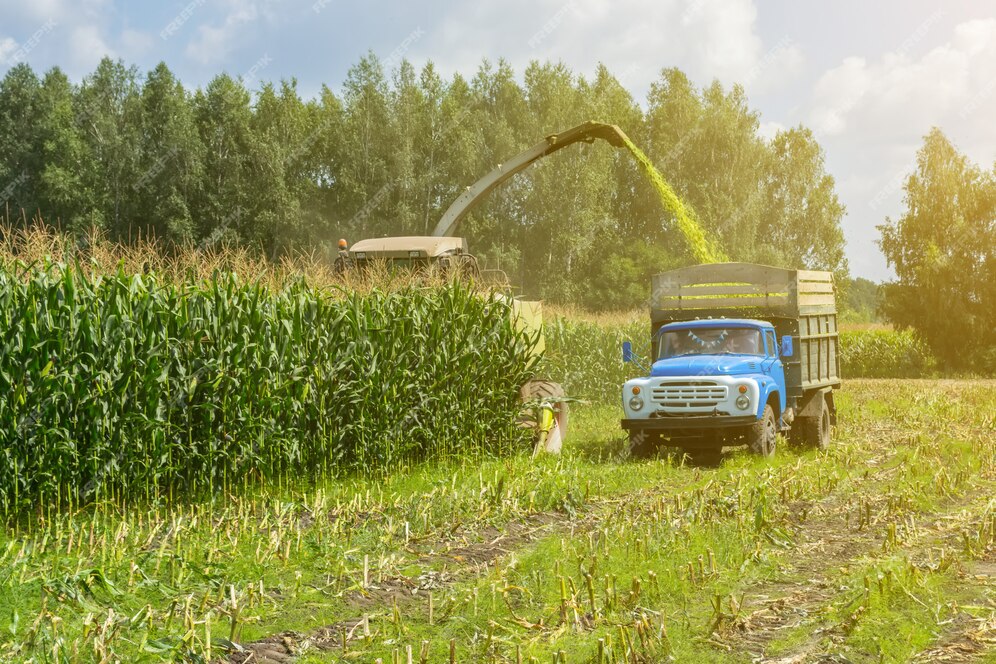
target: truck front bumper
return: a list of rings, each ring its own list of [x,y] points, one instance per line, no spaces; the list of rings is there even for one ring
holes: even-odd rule
[[[738,416],[713,415],[680,417],[659,417],[639,419],[621,419],[622,428],[629,431],[646,431],[658,433],[664,433],[669,431],[693,429],[707,429],[745,427],[753,425],[758,419],[753,415]]]

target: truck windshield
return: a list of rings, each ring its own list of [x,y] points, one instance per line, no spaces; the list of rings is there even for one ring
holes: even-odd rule
[[[754,328],[734,327],[698,327],[693,329],[681,329],[663,332],[660,336],[658,359],[663,359],[689,355],[733,354],[740,355],[764,355],[760,331]]]

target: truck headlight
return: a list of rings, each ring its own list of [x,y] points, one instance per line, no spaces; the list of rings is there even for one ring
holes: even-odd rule
[[[637,411],[640,410],[644,407],[644,401],[641,397],[637,396],[633,396],[629,401],[629,407],[633,410]]]
[[[735,403],[738,408],[742,410],[747,410],[750,406],[750,399],[746,394],[742,394],[736,399]]]

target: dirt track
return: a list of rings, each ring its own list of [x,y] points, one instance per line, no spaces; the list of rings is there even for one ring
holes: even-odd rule
[[[859,382],[853,408],[860,408],[840,433],[846,447],[830,457],[840,470],[834,480],[805,499],[787,498],[778,508],[781,529],[791,540],[770,546],[779,563],[775,575],[735,585],[710,633],[696,637],[700,647],[711,649],[716,661],[780,663],[893,661],[885,644],[876,652],[862,652],[854,639],[863,632],[888,642],[892,605],[922,605],[936,616],[911,659],[918,662],[979,662],[992,654],[996,633],[996,533],[988,530],[993,511],[994,459],[991,420],[958,421],[941,411],[970,407],[975,403],[974,387],[988,393],[991,385],[950,382],[935,384],[956,406],[936,404],[942,419],[924,417],[906,423],[898,412],[884,417],[863,412],[874,400],[875,381]],[[346,598],[356,616],[332,625],[317,625],[306,633],[279,634],[249,645],[230,659],[234,662],[286,662],[307,651],[310,661],[338,661],[344,644],[353,659],[369,644],[370,623],[398,611],[430,636],[447,618],[437,606],[434,620],[428,620],[428,595],[438,597],[477,585],[516,558],[521,559],[546,541],[582,540],[588,534],[607,533],[624,516],[636,523],[653,521],[651,504],[667,499],[681,487],[661,487],[610,499],[594,500],[574,515],[547,511],[510,524],[501,533],[494,528],[415,544],[410,551],[421,574],[390,578]],[[972,473],[931,471],[943,454],[910,464],[910,448],[929,450],[924,440],[971,440],[982,465]],[[924,588],[943,579],[944,600],[928,607],[929,594],[891,574],[898,561],[904,561],[911,579],[924,578]],[[685,469],[700,494],[712,484],[708,470]],[[555,639],[564,630],[541,620],[525,628]],[[514,614],[494,617],[510,624],[526,623]],[[591,616],[577,623],[576,629],[591,630]],[[854,576],[867,569],[863,589]],[[656,661],[634,652],[633,661]],[[968,535],[976,532],[978,543],[966,544]]]

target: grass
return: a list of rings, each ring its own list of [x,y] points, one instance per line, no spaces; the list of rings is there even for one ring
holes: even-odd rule
[[[458,661],[554,661],[618,661],[747,662],[759,654],[833,653],[857,662],[900,661],[949,645],[969,643],[983,657],[987,642],[970,640],[981,620],[994,620],[992,582],[971,572],[992,568],[996,382],[851,381],[841,395],[839,441],[827,455],[782,448],[771,462],[733,451],[718,468],[689,468],[673,457],[638,462],[626,460],[615,407],[594,405],[575,407],[571,437],[563,457],[453,460],[321,483],[264,487],[248,494],[183,505],[97,504],[77,513],[44,516],[0,539],[0,614],[8,620],[0,646],[3,661],[134,661],[223,656],[233,640],[256,650],[294,648],[302,662],[406,661],[408,646],[417,662],[425,646],[429,662],[447,661],[452,643]]]

